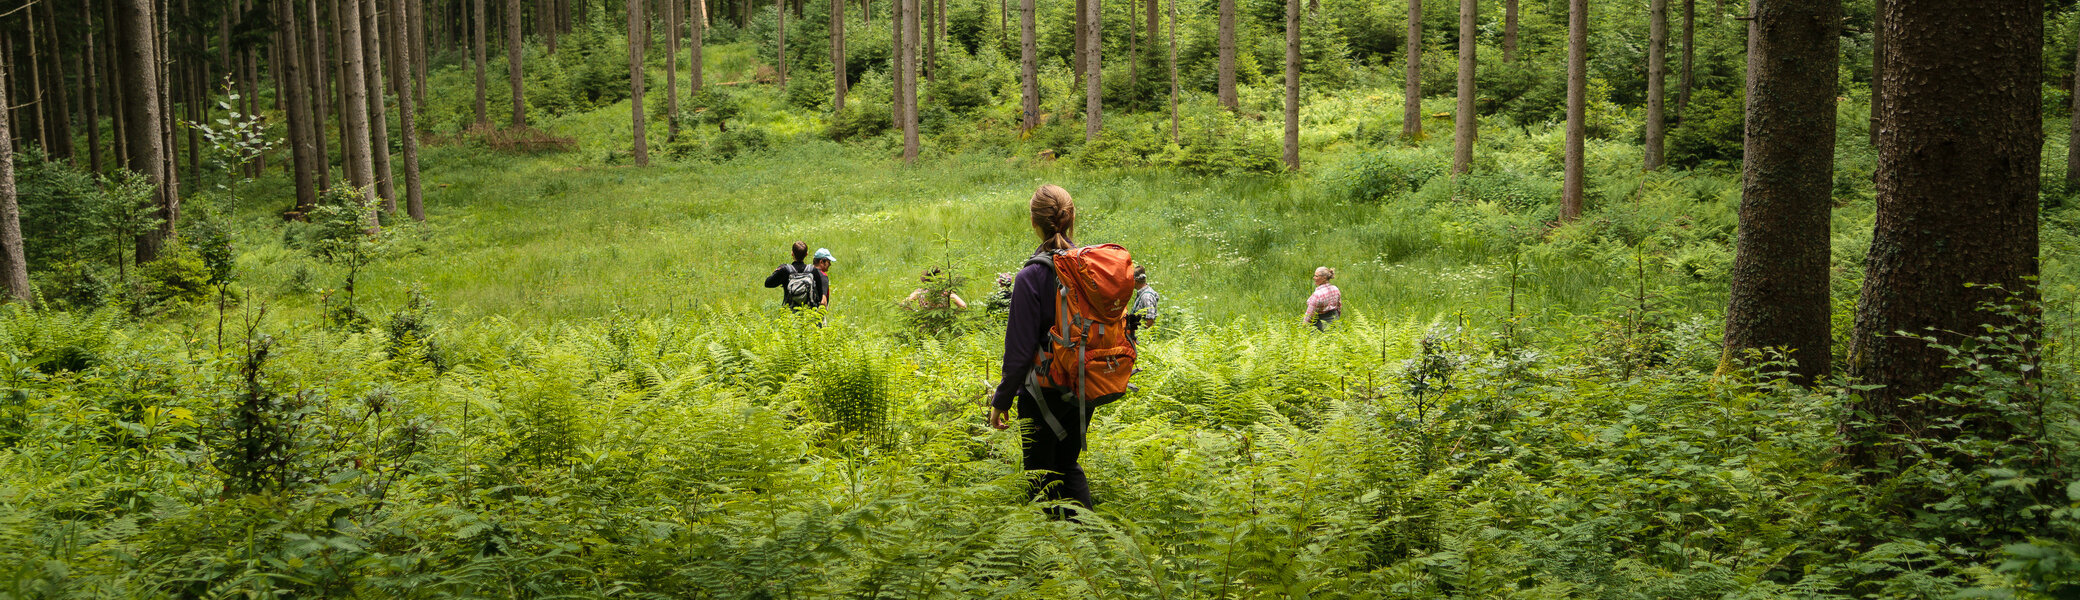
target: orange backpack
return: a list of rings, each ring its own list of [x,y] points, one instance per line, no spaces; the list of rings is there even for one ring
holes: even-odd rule
[[[1081,413],[1121,398],[1128,390],[1137,355],[1136,350],[1128,341],[1124,314],[1136,291],[1130,252],[1117,244],[1108,244],[1048,252],[1030,259],[1027,264],[1043,264],[1052,268],[1057,282],[1055,319],[1027,381],[1028,391],[1040,406],[1043,419],[1061,440],[1068,432],[1049,409],[1040,388],[1056,389],[1063,398],[1075,398]]]

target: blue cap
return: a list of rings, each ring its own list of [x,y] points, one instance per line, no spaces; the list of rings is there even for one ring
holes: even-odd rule
[[[815,253],[812,260],[826,260],[834,263],[836,261],[830,251],[826,248],[818,248]]]

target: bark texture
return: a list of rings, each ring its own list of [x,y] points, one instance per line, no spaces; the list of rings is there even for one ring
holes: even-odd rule
[[[523,71],[522,9],[520,0],[508,0],[505,18],[505,31],[508,54],[508,70],[511,100],[511,126],[517,128],[526,126],[526,107],[522,76]]]
[[[1504,10],[1503,58],[1503,62],[1513,62],[1517,56],[1518,38],[1518,0],[1504,0],[1503,4]]]
[[[1665,89],[1665,54],[1667,42],[1667,0],[1650,0],[1649,12],[1650,32],[1647,53],[1647,75],[1648,87],[1646,103],[1647,112],[1644,136],[1644,169],[1650,171],[1659,169],[1664,161],[1664,144],[1666,125],[1664,105]],[[1839,0],[1813,0],[1817,3],[1835,3]]]
[[[345,79],[343,108],[342,112],[347,131],[347,139],[342,142],[352,150],[349,154],[351,161],[348,178],[359,191],[371,201],[375,200],[375,173],[373,165],[369,111],[367,59],[361,29],[361,0],[345,0],[340,6],[341,37]],[[378,220],[372,213],[369,218],[372,227]]]
[[[1477,67],[1476,52],[1477,16],[1478,0],[1460,0],[1458,54],[1459,61],[1457,77],[1457,106],[1455,112],[1455,128],[1453,174],[1470,172],[1474,144],[1477,136],[1477,118],[1475,106],[1475,71]]]
[[[1220,105],[1232,111],[1238,109],[1239,105],[1236,89],[1235,0],[1220,0],[1218,4],[1218,65],[1217,98]]]
[[[900,68],[903,74],[903,85],[900,91],[903,109],[902,130],[904,145],[902,157],[906,164],[914,164],[919,152],[919,140],[916,85],[919,53],[920,21],[920,0],[898,0],[901,6],[898,22],[904,32]]]
[[[4,288],[5,299],[27,304],[32,300],[19,215],[15,174],[11,123],[4,111],[0,111],[0,288]],[[7,97],[6,90],[11,65],[0,64],[0,98]]]
[[[1999,285],[2029,301],[2036,299],[2032,281],[2037,274],[2043,14],[2040,0],[1983,0],[1966,12],[1940,0],[1889,0],[1881,17],[1888,45],[1881,88],[1887,99],[1878,151],[1876,222],[1848,360],[1850,377],[1882,388],[1865,392],[1852,408],[1870,416],[1877,431],[1859,430],[1851,434],[1919,432],[1944,406],[1934,403],[1905,404],[1904,399],[1938,389],[1957,373],[1944,367],[1948,354],[1921,341],[1893,334],[1931,335],[1952,346],[2002,320],[1979,309],[1981,303],[2007,300],[2004,293],[1965,284]],[[1852,462],[1871,464],[1870,447],[1859,444]]]
[[[127,168],[144,175],[154,188],[152,215],[163,221],[159,229],[141,234],[136,241],[136,260],[140,264],[156,260],[164,243],[172,238],[173,218],[177,212],[178,200],[168,187],[168,169],[164,154],[166,146],[160,125],[163,121],[158,92],[161,88],[157,63],[155,3],[151,0],[118,0],[117,5],[120,49],[117,60],[122,79],[124,132]]]
[[[305,215],[316,203],[317,192],[315,172],[323,167],[316,159],[316,148],[312,138],[316,135],[309,103],[307,68],[303,61],[301,27],[295,26],[298,21],[294,2],[277,2],[275,14],[278,21],[288,26],[280,28],[282,42],[286,47],[282,69],[283,80],[276,86],[283,94],[287,110],[289,137],[296,202],[291,211]]]
[[[845,20],[845,0],[831,0],[830,40],[831,60],[833,67],[834,96],[833,101],[834,110],[840,111],[844,109],[849,85],[846,61],[847,59]]]
[[[1583,167],[1586,109],[1585,100],[1586,84],[1587,0],[1569,0],[1569,35],[1567,65],[1567,101],[1563,166],[1564,174],[1559,220],[1569,222],[1579,217],[1583,209],[1584,178]]]
[[[394,212],[397,207],[391,158],[385,97],[386,74],[382,71],[386,62],[382,50],[384,46],[377,0],[347,0],[360,5],[363,28],[364,51],[368,54],[364,64],[367,70],[365,80],[370,88],[368,94],[371,142],[370,158],[378,195],[381,199],[383,212]]]
[[[1751,5],[1742,199],[1725,332],[1723,369],[1742,365],[1751,350],[1783,348],[1797,365],[1791,370],[1803,383],[1822,381],[1830,369],[1830,222],[1836,112],[1835,84],[1841,8],[1839,0],[1755,0]]]
[[[405,89],[397,92],[400,117],[400,135],[402,139],[402,157],[405,185],[406,210],[409,217],[416,221],[425,221],[418,158],[418,143],[416,123],[416,100],[411,90]],[[416,0],[391,0],[393,9],[391,13],[392,35],[408,39],[416,35],[407,26],[407,4],[417,4]],[[400,68],[407,74],[419,72],[421,51],[407,49],[400,57]],[[414,42],[406,41],[407,47]]]

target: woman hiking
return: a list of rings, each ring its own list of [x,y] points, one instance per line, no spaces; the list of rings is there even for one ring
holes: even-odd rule
[[[1002,378],[992,397],[988,423],[992,428],[1005,429],[1011,425],[1010,408],[1017,405],[1023,448],[1023,470],[1040,473],[1036,483],[1049,500],[1070,500],[1085,510],[1093,504],[1084,470],[1078,462],[1091,412],[1052,389],[1027,385],[1029,374],[1056,318],[1056,275],[1048,265],[1028,264],[1017,273],[1011,294],[1003,357]],[[1042,185],[1030,200],[1030,222],[1041,243],[1034,255],[1075,248],[1073,238],[1075,215],[1073,200],[1064,189],[1054,185]],[[1041,399],[1068,433],[1060,437],[1041,419]],[[1056,518],[1073,518],[1069,511],[1049,510]],[[1034,392],[1046,395],[1044,399],[1032,398]]]

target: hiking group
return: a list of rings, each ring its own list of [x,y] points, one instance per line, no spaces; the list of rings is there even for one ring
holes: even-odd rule
[[[1057,185],[1042,185],[1029,200],[1029,221],[1039,244],[1011,281],[1000,378],[989,395],[987,425],[999,430],[1019,425],[1023,469],[1034,477],[1035,497],[1052,502],[1046,510],[1056,518],[1075,518],[1075,512],[1095,504],[1080,460],[1094,409],[1122,398],[1132,388],[1128,380],[1136,373],[1140,330],[1156,323],[1161,297],[1148,283],[1148,272],[1119,244],[1080,246],[1075,243],[1076,207],[1069,193]],[[829,306],[829,269],[834,260],[828,249],[818,249],[810,265],[806,243],[797,241],[792,248],[794,261],[775,270],[764,285],[783,288],[783,304],[794,310]],[[1341,292],[1332,284],[1334,270],[1324,266],[1314,272],[1315,291],[1307,298],[1306,323],[1325,330],[1341,313]],[[901,303],[906,309],[967,308],[966,302],[947,288],[931,286],[937,277],[951,275],[929,268],[920,277],[927,287],[918,289]]]

